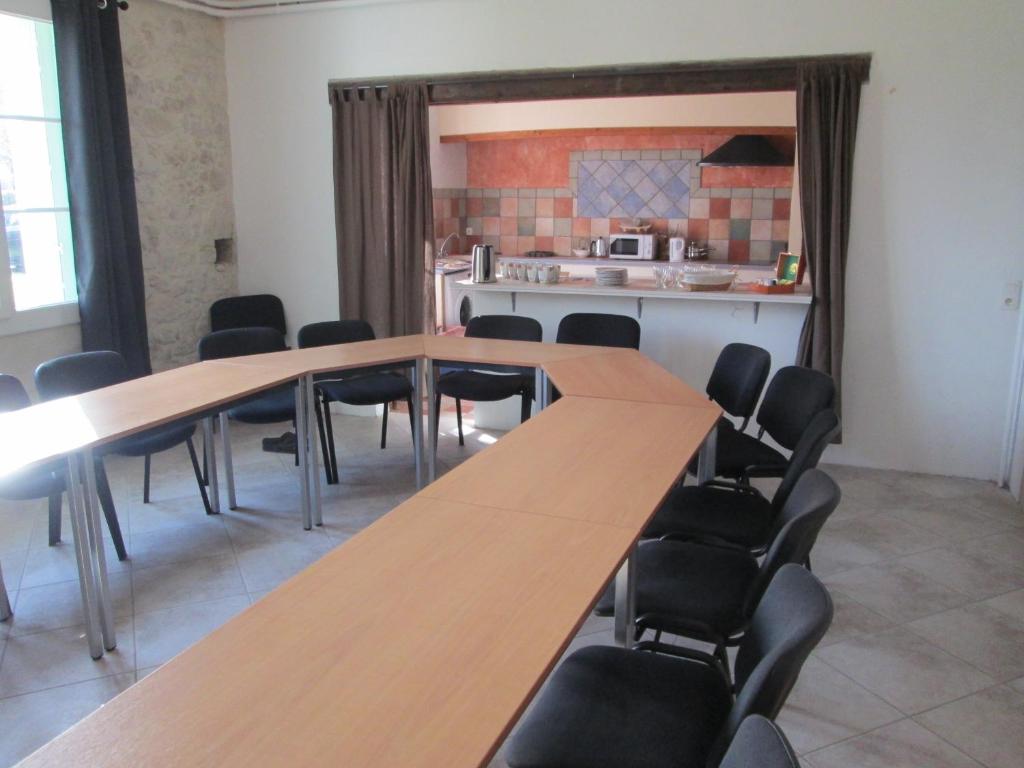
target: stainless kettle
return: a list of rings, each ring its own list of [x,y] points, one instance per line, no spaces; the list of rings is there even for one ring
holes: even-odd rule
[[[472,283],[490,283],[496,281],[496,260],[493,246],[489,245],[475,245],[472,250]]]
[[[590,244],[590,255],[594,257],[604,257],[608,256],[606,240],[602,237],[599,237],[592,240]]]

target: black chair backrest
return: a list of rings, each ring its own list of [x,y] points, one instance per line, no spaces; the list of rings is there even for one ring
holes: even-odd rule
[[[268,327],[276,330],[283,335],[287,334],[283,304],[277,296],[270,294],[249,295],[229,297],[215,301],[210,308],[211,331],[215,332],[223,330],[253,327]]]
[[[640,340],[640,326],[636,319],[622,315],[595,313],[572,313],[562,317],[557,330],[556,343],[618,347],[638,349]]]
[[[817,413],[833,406],[835,394],[835,383],[829,375],[812,369],[799,366],[787,366],[779,370],[770,382],[757,415],[757,424],[785,449],[793,450],[807,426]]]
[[[718,768],[800,768],[795,752],[785,736],[775,723],[759,715],[752,715],[743,720],[739,728]]]
[[[756,713],[773,720],[784,704],[807,657],[827,631],[833,615],[833,604],[827,590],[811,571],[794,564],[787,564],[778,570],[759,603],[738,648],[734,669],[736,699],[713,749],[708,765],[716,765],[744,719]]]
[[[200,339],[198,346],[198,354],[200,361],[281,351],[287,348],[283,335],[273,328],[267,327],[252,327],[218,331],[207,335]]]
[[[807,470],[816,467],[824,451],[840,429],[840,420],[832,409],[828,408],[814,416],[800,437],[790,457],[787,467],[772,499],[772,504],[777,513],[784,507],[797,482]]]
[[[466,327],[465,336],[469,337],[538,342],[542,340],[542,327],[538,321],[532,318],[512,315],[482,315],[471,318]]]
[[[769,352],[757,346],[741,343],[730,343],[724,347],[719,355],[706,387],[706,391],[710,398],[732,416],[743,419],[744,425],[754,411],[770,370],[771,357]]]
[[[50,400],[66,396],[79,394],[126,381],[130,378],[125,361],[119,353],[112,351],[94,351],[67,355],[44,362],[37,367],[34,375],[37,390],[41,399]]]
[[[372,326],[368,322],[361,320],[340,320],[314,323],[303,326],[299,331],[297,341],[300,348],[316,347],[355,342],[374,340],[375,336]]]
[[[828,474],[818,469],[808,469],[800,477],[777,518],[771,544],[748,594],[746,610],[747,616],[752,612],[777,571],[786,563],[805,564],[821,530],[840,502],[841,494],[839,487]]]
[[[29,406],[31,402],[26,390],[19,379],[13,375],[5,374],[0,374],[0,412],[5,412],[17,410]]]

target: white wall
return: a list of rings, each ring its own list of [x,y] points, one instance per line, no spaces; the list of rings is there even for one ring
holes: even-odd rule
[[[829,459],[851,463],[989,478],[996,477],[1006,414],[1015,314],[999,308],[1003,283],[1024,274],[1024,230],[1018,221],[1024,206],[1024,92],[1016,81],[1024,66],[1024,50],[1017,39],[1024,24],[1024,4],[1015,1],[919,0],[861,2],[638,0],[632,2],[439,0],[232,20],[226,28],[230,118],[241,291],[272,290],[285,299],[291,326],[337,315],[328,79],[365,76],[854,52],[872,52],[871,81],[864,88],[856,159],[849,273],[845,390],[845,443]],[[604,44],[612,39],[638,42],[630,56]]]

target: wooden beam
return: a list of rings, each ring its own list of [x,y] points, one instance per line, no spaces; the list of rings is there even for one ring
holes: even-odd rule
[[[494,132],[441,135],[440,143],[460,143],[546,138],[594,136],[628,136],[641,135],[645,136],[682,135],[774,135],[790,137],[795,136],[795,127],[785,126],[664,126],[643,127],[634,126],[628,127],[563,128],[553,129],[534,129]]]
[[[401,82],[425,82],[428,87],[429,102],[434,105],[605,97],[754,92],[793,90],[796,86],[798,69],[801,65],[826,63],[851,65],[857,69],[863,81],[868,79],[871,54],[838,55],[648,64],[570,69],[547,69],[336,80],[329,81],[329,91],[385,87]]]

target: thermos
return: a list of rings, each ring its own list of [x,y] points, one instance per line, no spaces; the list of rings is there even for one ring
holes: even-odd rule
[[[493,247],[489,245],[475,245],[472,250],[472,283],[490,283],[496,281],[496,261]]]

